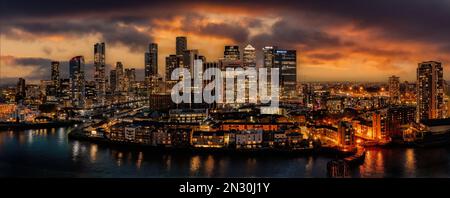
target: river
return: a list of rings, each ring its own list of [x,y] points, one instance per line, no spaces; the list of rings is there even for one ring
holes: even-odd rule
[[[245,156],[228,154],[228,155],[162,153],[158,152],[114,147],[92,143],[73,140],[68,140],[67,135],[70,129],[66,128],[48,129],[17,131],[0,131],[0,177],[99,177],[103,178],[116,177],[214,177],[277,177],[281,178],[290,177],[326,177],[326,164],[333,158],[321,156]],[[365,163],[358,168],[352,169],[351,177],[450,177],[450,148],[385,148],[367,149]]]

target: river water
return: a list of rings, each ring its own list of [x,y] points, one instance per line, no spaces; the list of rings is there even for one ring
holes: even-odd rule
[[[278,177],[282,178],[289,177],[326,177],[326,163],[334,158],[320,156],[258,156],[224,155],[173,153],[164,153],[134,149],[112,147],[82,141],[68,140],[67,135],[70,129],[66,128],[48,129],[17,131],[0,131],[0,177],[134,177]],[[351,177],[450,177],[450,148],[428,148],[424,149],[402,148],[390,148],[382,149],[368,149],[364,164],[352,170]]]

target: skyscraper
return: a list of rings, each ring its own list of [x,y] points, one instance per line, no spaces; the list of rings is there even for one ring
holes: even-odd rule
[[[179,63],[180,59],[179,56],[175,55],[170,55],[165,58],[166,69],[165,80],[168,81],[170,81],[172,72],[177,68],[179,67]]]
[[[244,48],[243,57],[243,64],[244,68],[251,67],[256,67],[256,51],[254,47],[249,44]]]
[[[263,56],[264,58],[263,63],[263,67],[266,68],[271,68],[273,67],[274,57],[274,52],[276,48],[277,47],[271,46],[266,46],[262,49],[263,51]],[[268,70],[268,71],[269,72],[271,70]]]
[[[184,36],[179,36],[177,37],[176,38],[176,55],[183,55],[184,51],[188,50],[187,49],[187,38]]]
[[[16,102],[19,102],[25,99],[26,95],[26,86],[25,79],[23,78],[19,78],[16,88],[16,98],[15,96]]]
[[[342,121],[339,123],[338,130],[338,135],[337,133],[338,139],[338,145],[343,148],[345,149],[349,149],[353,147],[355,144],[354,130],[351,124],[352,123],[350,123],[346,121]]]
[[[71,59],[69,63],[69,76],[71,83],[71,87],[72,105],[76,106],[77,107],[82,107],[84,104],[84,86],[85,82],[84,69],[85,64],[84,57],[82,56],[76,56]]]
[[[240,60],[240,55],[239,46],[225,46],[224,55],[224,59],[228,61],[233,61]]]
[[[100,98],[97,99],[103,104],[106,90],[106,86],[105,65],[105,43],[96,43],[94,46],[94,63],[95,69],[94,78],[96,90],[96,96]]]
[[[115,92],[117,87],[117,75],[116,70],[111,70],[110,73],[110,86],[111,92]]]
[[[275,58],[273,63],[273,67],[278,68],[279,68],[281,91],[281,96],[285,98],[291,98],[295,96],[296,96],[297,78],[296,72],[297,72],[296,50],[275,50]]]
[[[51,79],[53,83],[54,86],[58,89],[59,89],[59,67],[60,63],[57,61],[52,61],[51,64]]]
[[[146,77],[154,76],[158,74],[158,46],[156,43],[152,43],[150,44],[149,45],[148,50],[145,54],[145,77],[148,78]]]
[[[188,69],[192,72],[193,71],[194,61],[197,59],[203,59],[201,60],[205,61],[199,53],[200,52],[196,49],[192,49],[190,50],[186,50],[184,51],[183,60],[183,67]]]
[[[121,62],[117,62],[116,65],[116,88],[115,90],[120,92],[121,91],[125,91],[124,73],[123,66]]]
[[[400,99],[400,82],[399,77],[398,77],[394,75],[394,76],[389,77],[389,95],[391,103],[395,104],[399,103]]]
[[[416,121],[431,119],[443,118],[445,117],[444,106],[444,90],[443,69],[440,62],[432,61],[426,61],[418,64],[417,73],[417,114]]]

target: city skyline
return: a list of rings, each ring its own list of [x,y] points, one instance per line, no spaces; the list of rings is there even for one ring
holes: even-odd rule
[[[45,8],[38,10],[33,9],[33,3],[5,5],[0,21],[2,25],[1,46],[1,66],[0,70],[1,84],[15,84],[18,77],[23,77],[29,82],[35,82],[42,79],[51,79],[48,70],[51,61],[61,61],[60,71],[66,71],[70,58],[80,55],[84,56],[86,63],[86,77],[92,78],[94,55],[92,45],[99,42],[106,42],[106,55],[107,75],[114,67],[116,62],[121,61],[126,69],[131,67],[144,71],[144,54],[150,43],[158,43],[158,73],[164,74],[166,56],[175,53],[175,37],[186,36],[188,49],[196,49],[210,61],[216,60],[223,56],[223,47],[227,45],[239,45],[241,53],[248,43],[257,49],[257,65],[262,65],[262,47],[269,45],[277,46],[287,49],[296,49],[298,58],[297,71],[298,81],[370,81],[385,82],[387,77],[393,75],[399,76],[401,81],[414,81],[417,63],[432,60],[442,62],[445,71],[449,59],[448,52],[447,28],[433,28],[444,27],[447,20],[436,20],[448,17],[448,13],[444,11],[448,4],[441,1],[430,3],[408,2],[408,8],[402,7],[402,2],[390,3],[383,1],[360,4],[355,2],[341,3],[348,6],[339,6],[340,3],[328,2],[326,6],[321,2],[316,3],[307,1],[280,3],[268,1],[256,3],[248,2],[218,2],[214,4],[203,2],[175,2],[171,4],[159,2],[130,2],[126,4],[109,0],[107,5],[99,2],[91,4],[81,5],[75,10],[69,6],[51,1],[43,2]],[[417,10],[432,9],[435,14],[424,16],[416,16]],[[388,6],[397,12],[375,12]],[[160,8],[169,8],[177,12],[169,15]]]

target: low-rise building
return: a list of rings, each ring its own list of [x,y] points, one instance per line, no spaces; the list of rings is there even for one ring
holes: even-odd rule
[[[236,141],[235,139],[236,148],[259,148],[262,146],[263,138],[263,131],[261,130],[249,130],[245,131],[240,131],[235,134],[235,135]]]

